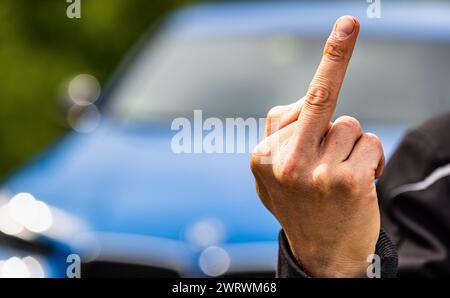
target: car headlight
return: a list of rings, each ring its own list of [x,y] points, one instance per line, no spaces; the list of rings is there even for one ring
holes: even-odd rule
[[[14,256],[5,260],[0,260],[0,278],[44,278],[45,274],[43,266],[41,262],[35,257],[29,256],[22,258]]]
[[[28,193],[18,193],[9,200],[5,200],[5,195],[3,195],[2,202],[0,202],[0,231],[8,235],[17,236],[21,238],[27,238],[25,234],[36,233],[43,233],[51,228],[53,220],[52,213],[49,207],[43,202],[35,199],[34,196]]]

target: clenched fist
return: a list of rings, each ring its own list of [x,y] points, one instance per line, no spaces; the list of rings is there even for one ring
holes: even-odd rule
[[[273,108],[268,115],[265,137],[256,148],[251,159],[251,167],[256,181],[257,191],[263,203],[278,220],[283,228],[294,255],[305,271],[313,277],[363,277],[366,272],[368,256],[374,253],[380,230],[380,217],[374,180],[380,175],[384,165],[384,157],[381,143],[375,135],[364,133],[359,122],[355,119],[347,116],[338,118],[333,124],[331,121],[345,74],[359,31],[359,22],[353,17],[345,16],[338,19],[325,46],[322,60],[305,97],[297,103]]]

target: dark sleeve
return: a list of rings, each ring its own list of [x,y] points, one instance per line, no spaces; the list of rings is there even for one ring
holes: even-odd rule
[[[390,160],[377,186],[377,190],[382,218],[382,225],[392,238],[397,247],[399,258],[398,277],[435,277],[450,276],[450,178],[450,113],[429,121],[407,134]]]
[[[282,278],[306,278],[310,277],[301,267],[296,260],[292,253],[284,232],[282,230],[279,235],[279,253],[277,273],[277,277]],[[381,264],[381,278],[392,278],[396,277],[398,259],[396,250],[394,245],[387,234],[382,229],[377,243],[375,255],[376,254],[380,256]]]

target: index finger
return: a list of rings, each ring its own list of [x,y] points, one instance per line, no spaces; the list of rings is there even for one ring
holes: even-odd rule
[[[359,23],[356,18],[349,16],[342,16],[336,22],[334,28],[325,45],[321,62],[309,87],[302,110],[299,116],[296,138],[299,143],[303,143],[307,137],[308,143],[319,146],[325,134],[335,109],[339,92],[342,85],[349,62],[355,45],[359,30]]]

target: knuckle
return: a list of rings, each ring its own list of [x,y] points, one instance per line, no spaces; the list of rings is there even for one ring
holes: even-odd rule
[[[318,190],[323,190],[327,188],[333,175],[331,169],[329,165],[323,163],[323,164],[318,165],[314,170],[312,174],[312,187]]]
[[[348,48],[341,42],[333,38],[330,38],[327,43],[324,49],[323,56],[332,61],[337,62],[343,62],[346,58],[348,54]]]
[[[279,116],[280,112],[279,113],[280,107],[281,106],[277,106],[273,107],[268,111],[267,116],[268,119],[271,119],[276,117]]]
[[[271,132],[268,134],[270,134],[274,131],[278,130],[280,127],[280,119],[285,109],[285,106],[275,106],[268,111],[266,121],[266,129]]]
[[[280,118],[283,114],[289,110],[290,106],[288,105],[279,105],[273,107],[268,111],[267,116],[268,119]]]
[[[294,187],[297,183],[299,181],[298,176],[297,170],[297,166],[294,162],[287,161],[280,166],[277,177],[281,185],[288,187]]]
[[[364,137],[365,141],[370,144],[370,146],[375,148],[378,150],[382,150],[382,144],[380,139],[377,135],[370,133],[365,133],[363,137]]]
[[[328,108],[328,100],[330,92],[329,88],[327,85],[323,84],[315,83],[317,84],[312,84],[309,89],[306,97],[305,104],[321,109],[326,108]]]
[[[359,131],[362,129],[360,123],[356,118],[348,116],[341,116],[335,121],[335,125],[342,127],[342,128],[352,130]]]

